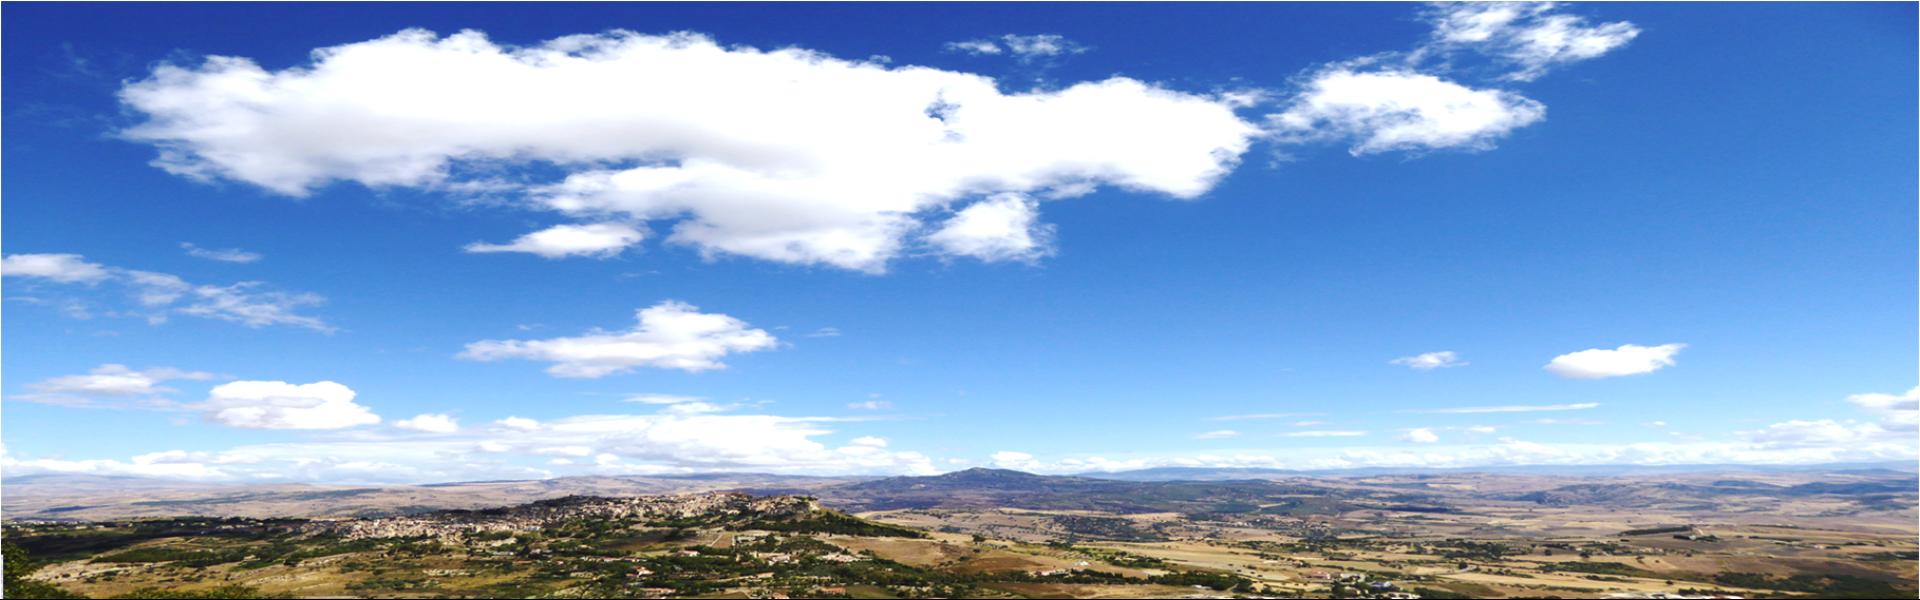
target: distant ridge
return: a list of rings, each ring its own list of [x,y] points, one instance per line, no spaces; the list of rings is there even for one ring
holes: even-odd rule
[[[1082,473],[1077,477],[1125,481],[1215,481],[1285,477],[1345,477],[1364,476],[1485,473],[1493,474],[1558,476],[1616,476],[1713,473],[1748,474],[1816,472],[1902,474],[1920,473],[1920,464],[1906,462],[1890,461],[1869,463],[1843,463],[1800,465],[1695,464],[1675,465],[1529,465],[1450,468],[1376,467],[1342,469],[1300,470],[1259,468],[1162,467],[1136,470]]]

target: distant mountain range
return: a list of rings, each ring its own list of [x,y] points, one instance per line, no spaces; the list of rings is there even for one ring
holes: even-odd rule
[[[1870,471],[1889,473],[1920,473],[1920,464],[1908,462],[1876,462],[1799,465],[1692,464],[1678,465],[1536,465],[1440,468],[1375,467],[1343,469],[1300,470],[1249,468],[1164,467],[1126,471],[1082,473],[1078,477],[1133,481],[1204,481],[1276,478],[1488,473],[1551,476],[1617,476],[1714,473],[1741,474],[1774,473]]]
[[[1428,510],[1466,496],[1544,503],[1603,501],[1627,507],[1659,497],[1669,501],[1711,503],[1715,497],[1733,493],[1774,497],[1800,497],[1809,495],[1872,496],[1877,507],[1914,490],[1916,466],[1905,462],[1811,466],[1697,465],[1655,466],[1545,466],[1461,469],[1357,469],[1330,471],[1174,467],[1069,476],[1048,476],[1003,469],[978,468],[932,476],[904,477],[819,477],[753,473],[716,473],[670,476],[592,476],[520,481],[464,482],[409,486],[232,485],[84,475],[38,475],[5,479],[2,501],[7,519],[54,518],[84,520],[163,516],[320,517],[380,517],[449,509],[478,509],[573,495],[632,496],[733,490],[762,495],[794,494],[818,497],[826,506],[855,512],[921,508],[1063,510],[1127,514],[1169,512],[1189,514],[1257,512],[1278,515],[1328,514],[1361,509]],[[1473,485],[1437,485],[1448,481]]]

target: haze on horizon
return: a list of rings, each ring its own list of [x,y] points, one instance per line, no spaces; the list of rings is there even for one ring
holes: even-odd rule
[[[1704,4],[769,5],[123,5],[9,3],[4,12],[5,318],[4,475],[83,474],[220,482],[411,483],[717,471],[918,476],[985,466],[1060,475],[1172,466],[1316,469],[1545,465],[1820,464],[1920,460],[1915,248],[1920,186],[1913,4]]]

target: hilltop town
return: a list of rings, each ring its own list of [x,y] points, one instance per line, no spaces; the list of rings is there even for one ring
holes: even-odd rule
[[[517,506],[475,511],[447,510],[409,516],[374,519],[319,520],[303,525],[300,530],[308,533],[337,536],[343,539],[426,537],[444,542],[456,542],[495,533],[533,533],[574,521],[626,522],[661,522],[684,521],[717,522],[738,519],[782,520],[806,517],[821,510],[815,498],[795,496],[774,496],[758,497],[742,493],[708,493],[616,498],[585,496],[570,496]]]

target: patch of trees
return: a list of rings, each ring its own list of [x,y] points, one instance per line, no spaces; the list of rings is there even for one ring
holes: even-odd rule
[[[772,521],[755,523],[737,528],[744,528],[791,533],[833,534],[868,537],[896,537],[918,539],[929,538],[928,534],[919,530],[869,521],[830,511],[824,511],[811,518],[794,521],[776,522]]]
[[[1543,571],[1552,571],[1586,573],[1606,575],[1651,576],[1651,572],[1622,563],[1606,562],[1572,561],[1570,562],[1546,563],[1539,568]]]
[[[1124,518],[1059,515],[1050,519],[1058,526],[1070,533],[1091,538],[1125,541],[1160,541],[1166,538],[1155,533],[1142,531],[1136,527],[1133,521]]]
[[[1185,587],[1196,585],[1204,586],[1217,591],[1232,589],[1250,589],[1254,581],[1239,576],[1195,571],[1190,571],[1153,576],[1146,579],[1150,583]]]
[[[1478,542],[1466,540],[1449,540],[1445,543],[1449,545],[1454,549],[1441,551],[1440,555],[1448,560],[1475,559],[1491,561],[1499,561],[1504,556],[1522,554],[1520,550],[1499,542]]]
[[[1675,526],[1673,527],[1667,527],[1627,530],[1620,533],[1621,536],[1629,536],[1652,535],[1658,534],[1687,532],[1692,530],[1692,526]]]
[[[1710,581],[1721,585],[1794,592],[1814,593],[1824,598],[1875,598],[1898,597],[1903,594],[1887,582],[1850,575],[1795,575],[1783,578],[1776,578],[1766,574],[1738,572],[1721,572],[1711,576]]]

